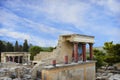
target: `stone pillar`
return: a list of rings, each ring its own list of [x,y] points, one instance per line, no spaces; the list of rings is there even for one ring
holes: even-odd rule
[[[93,58],[93,43],[89,43],[89,47],[90,59],[91,61]]]
[[[21,58],[21,63],[25,63],[24,62],[23,58],[24,60],[23,56],[19,57]]]
[[[18,63],[20,63],[20,56],[18,56]]]
[[[8,56],[7,55],[8,59],[8,63],[10,61],[10,57]]]
[[[15,58],[16,57],[12,56],[12,60],[14,63]]]
[[[10,56],[8,56],[8,63],[10,60]]]
[[[6,62],[10,61],[9,56],[6,56]]]
[[[6,62],[8,62],[8,56],[6,56]]]
[[[6,56],[6,62],[8,62],[8,56]]]
[[[78,62],[78,43],[74,43],[74,61],[77,62]]]
[[[84,42],[82,45],[82,51],[83,57],[83,61],[86,61],[86,44]]]
[[[4,63],[6,63],[6,56],[4,56]]]

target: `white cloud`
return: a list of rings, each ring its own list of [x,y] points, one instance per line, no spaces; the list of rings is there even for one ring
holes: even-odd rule
[[[0,29],[0,36],[4,36],[11,37],[17,39],[24,39],[22,40],[26,39],[30,39],[30,36],[24,33],[23,33],[12,31],[8,29]]]
[[[83,27],[85,23],[86,23],[84,19],[84,17],[88,12],[91,8],[91,5],[90,4],[79,1],[69,0],[62,0],[64,1],[58,0],[46,0],[42,1],[42,4],[41,1],[37,1],[34,5],[34,1],[30,1],[32,2],[30,4],[28,0],[28,3],[26,3],[20,0],[15,0],[14,3],[12,1],[8,1],[7,5],[8,3],[8,7],[9,6],[16,10],[16,9],[21,10],[25,8],[26,9],[30,10],[30,13],[33,13],[32,17],[33,16],[39,16],[40,13],[44,13],[44,14],[48,20],[53,20],[51,21],[57,22],[70,23],[75,25],[76,26],[83,25]],[[27,11],[26,13],[28,13]]]
[[[120,4],[120,2],[116,1],[118,0],[88,0],[89,2],[89,3],[80,1],[78,0],[44,0],[41,2],[40,0],[34,1],[31,0],[26,2],[19,0],[14,0],[14,2],[9,0],[8,0],[6,4],[6,6],[10,7],[14,10],[18,11],[22,11],[23,13],[27,14],[31,13],[30,17],[36,18],[38,20],[37,16],[39,17],[40,15],[38,14],[42,13],[48,21],[48,22],[50,21],[59,23],[63,23],[72,24],[75,29],[77,28],[79,30],[86,34],[94,35],[95,34],[109,36],[109,37],[105,39],[112,39],[114,40],[120,37],[118,34],[120,29],[113,25],[107,25],[107,26],[103,24],[96,24],[96,22],[100,23],[99,22],[98,17],[101,16],[101,20],[104,17],[101,13],[108,15],[111,14],[109,15],[118,16],[120,13],[120,8],[119,10]],[[37,22],[31,19],[20,17],[22,16],[17,16],[16,14],[11,11],[7,10],[9,11],[2,9],[4,10],[0,10],[0,22],[6,26],[13,26],[12,27],[13,31],[15,30],[13,29],[20,27],[17,23],[19,22],[19,23],[23,24],[23,27],[28,28],[30,28],[37,32],[40,32],[38,31],[52,35],[66,34],[70,33],[74,33],[74,31],[70,31],[65,29],[67,28],[64,28],[65,30],[59,28],[60,29],[56,29],[59,27],[54,27],[48,24],[39,23],[41,22],[39,21]],[[91,22],[86,19],[90,13],[88,13],[92,11],[92,13],[98,14],[98,13],[100,14],[96,16],[90,16],[90,18],[94,18],[93,17],[97,20],[95,21],[91,19]],[[37,37],[32,37],[32,38],[36,38],[36,40],[30,40],[37,44],[37,42],[39,42],[43,44],[41,45],[46,45],[47,40],[44,44],[43,41],[45,40],[40,39]],[[95,6],[90,3],[94,3],[105,9],[102,11],[98,12],[94,12],[97,7],[95,9]],[[26,36],[30,39],[31,39],[31,36]],[[14,31],[11,35],[12,36],[14,36]],[[109,22],[106,22],[106,24],[109,24]],[[26,11],[24,11],[24,7]],[[19,35],[16,33],[15,33],[15,34]],[[118,17],[113,17],[116,18]],[[8,28],[11,29],[10,27]],[[4,17],[3,15],[4,13]],[[110,16],[106,16],[108,17]],[[114,24],[113,22],[112,24]],[[23,33],[22,35],[24,35]]]
[[[24,18],[23,20],[29,24],[29,27],[33,28],[39,31],[46,32],[44,33],[49,33],[53,35],[56,34],[63,34],[70,33],[74,33],[74,32],[66,30],[62,30],[60,29],[58,30],[57,28],[53,27],[43,24],[37,23],[35,22]],[[35,28],[35,26],[36,26],[36,27]]]
[[[1,18],[0,17],[0,21],[4,26],[5,27],[11,29],[16,29],[22,27],[30,28],[37,31],[37,32],[42,31],[42,32],[52,34],[50,35],[58,34],[73,33],[72,31],[64,30],[59,29],[59,31],[57,28],[46,25],[38,22],[35,22],[29,19],[18,16],[10,11],[9,11],[5,9],[6,10],[1,10],[0,16]],[[22,25],[24,26],[18,26],[20,25],[16,23],[24,24]]]
[[[30,42],[28,43],[33,43],[34,45],[45,46],[56,46],[57,45],[57,41],[56,40],[48,39],[50,40],[46,39],[45,39],[35,36],[31,35],[33,34],[28,34],[14,31],[8,30],[10,29],[6,29],[2,28],[4,29],[0,29],[0,36],[4,36],[13,38],[14,39],[21,40],[19,41],[23,40],[22,41],[26,39]]]
[[[47,18],[51,19],[56,22],[59,21],[57,22],[69,23],[74,24],[76,26],[80,25],[84,25],[85,21],[84,23],[84,17],[87,12],[91,7],[90,5],[82,2],[72,1],[65,0],[63,1],[59,0],[55,0],[49,1],[50,0],[45,0],[45,2],[43,4],[45,5],[43,6],[41,11],[45,12],[47,17]]]
[[[106,11],[110,11],[107,13],[111,13],[117,15],[115,14],[119,15],[120,13],[120,1],[118,0],[92,0],[92,2],[104,7]]]

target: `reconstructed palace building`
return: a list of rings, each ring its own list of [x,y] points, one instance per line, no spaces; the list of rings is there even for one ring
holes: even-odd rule
[[[56,47],[57,48],[52,51],[54,52],[41,52],[34,57],[34,62],[38,62],[35,66],[32,71],[33,72],[33,76],[36,76],[35,73],[38,70],[40,70],[42,75],[42,80],[95,80],[95,61],[93,61],[93,52],[94,36],[83,35],[79,34],[69,34],[67,35],[62,35],[59,37],[58,44]],[[88,61],[86,53],[86,49],[87,45],[89,49],[89,59]]]
[[[11,62],[21,63],[25,63],[29,61],[30,61],[30,54],[27,52],[2,52],[1,55],[1,62],[5,62],[3,63],[8,62],[10,61]]]

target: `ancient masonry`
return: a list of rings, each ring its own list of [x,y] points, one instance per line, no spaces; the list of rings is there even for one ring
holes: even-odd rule
[[[36,77],[36,73],[37,71],[41,71],[42,76],[42,80],[95,80],[95,61],[91,60],[93,59],[93,50],[92,52],[94,40],[94,36],[83,35],[77,34],[70,34],[68,35],[62,35],[59,37],[58,44],[56,47],[57,48],[52,51],[54,52],[41,52],[34,57],[34,63],[38,63],[32,68],[34,69],[31,70],[33,78],[34,77]],[[88,45],[89,49],[89,60],[87,60],[86,55],[86,45]]]
[[[21,63],[25,63],[30,61],[30,54],[26,52],[2,52],[1,55],[1,61],[2,63],[11,62]]]

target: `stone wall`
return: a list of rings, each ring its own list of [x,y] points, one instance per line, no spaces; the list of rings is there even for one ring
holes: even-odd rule
[[[35,56],[34,57],[34,61],[37,61],[46,59],[52,56],[52,52],[41,52]]]
[[[56,63],[64,63],[64,58],[67,54],[68,58],[68,59],[69,64],[72,60],[72,58],[73,46],[72,42],[66,41],[66,37],[62,37],[62,35],[59,39],[58,44],[56,48],[56,49],[53,50],[53,52],[41,52],[34,57],[34,61],[42,61],[47,60],[44,62],[48,62],[46,63],[51,62],[48,60],[52,59],[54,59],[58,62]]]
[[[60,65],[60,64],[55,67],[50,66],[46,66],[42,71],[42,80],[95,80],[95,62],[91,61],[93,62],[78,63],[68,64]]]
[[[42,80],[89,80],[88,78],[90,78],[90,80],[93,80],[95,79],[95,64],[92,64],[92,66],[88,67],[89,66],[88,63],[86,64],[81,64],[70,66],[69,65],[66,67],[62,66],[64,67],[57,68],[59,67],[53,69],[53,70],[52,74],[51,71],[52,69],[48,71],[45,71],[46,74],[44,75],[44,73],[43,66],[50,65],[54,59],[55,61],[56,59],[56,63],[58,64],[65,63],[65,56],[68,56],[68,62],[69,64],[73,62],[73,54],[74,44],[76,43],[80,43],[80,44],[84,43],[88,44],[90,43],[94,43],[94,37],[92,36],[79,35],[75,34],[70,34],[72,35],[63,35],[59,37],[58,43],[56,47],[57,48],[52,51],[54,52],[41,52],[34,57],[34,61],[32,62],[36,61],[34,62],[38,62],[38,63],[32,71],[34,77],[36,76],[35,74],[37,70],[38,70],[42,71],[43,69],[42,76],[43,74],[44,76]],[[69,74],[72,75],[72,79],[70,76],[71,79],[69,79],[69,78],[65,76],[66,79],[62,78],[63,79],[59,78],[60,76],[64,76],[62,72],[66,71],[64,72],[67,72],[64,74],[69,75]],[[77,79],[78,76],[81,76],[81,74],[83,78],[79,77],[81,79]],[[51,77],[50,78],[48,74],[47,76],[47,73],[50,74]],[[88,77],[90,76],[94,76],[92,78]],[[91,74],[90,73],[92,70],[93,74]],[[77,74],[77,73],[79,74],[74,76],[74,74]],[[82,62],[82,63],[86,63],[87,62]],[[89,74],[89,75],[86,76],[86,74]],[[54,72],[55,70],[55,74]],[[58,77],[56,77],[57,75]]]
[[[93,36],[89,36],[83,35],[74,34],[72,35],[61,35],[59,38],[58,43],[56,47],[57,48],[52,51],[54,52],[41,52],[34,57],[34,61],[43,61],[41,60],[46,59],[46,63],[47,62],[51,62],[49,61],[51,57],[52,60],[52,58],[56,60],[58,64],[59,63],[64,63],[64,58],[67,54],[68,58],[68,61],[69,63],[72,62],[72,58],[73,48],[74,45],[73,44],[74,42],[85,43],[94,43],[94,37]],[[47,60],[48,58],[48,61]]]

